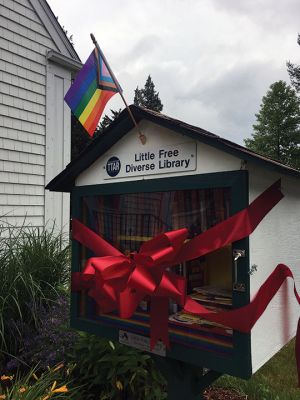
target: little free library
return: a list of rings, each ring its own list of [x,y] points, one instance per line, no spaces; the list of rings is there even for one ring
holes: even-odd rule
[[[135,106],[129,106],[146,141],[142,143],[126,108],[116,120],[58,175],[46,186],[50,191],[70,192],[72,200],[72,289],[71,324],[75,328],[102,336],[154,353],[157,358],[174,360],[201,368],[244,378],[248,378],[295,336],[299,314],[299,305],[293,291],[293,275],[297,286],[300,282],[300,172],[294,169],[257,154],[245,148],[202,129],[164,115]]]

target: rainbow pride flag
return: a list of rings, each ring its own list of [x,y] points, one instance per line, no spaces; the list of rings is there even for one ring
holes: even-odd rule
[[[83,126],[90,136],[92,137],[97,126],[102,113],[106,104],[113,95],[119,91],[120,86],[116,84],[109,71],[104,61],[97,48],[95,48],[77,75],[75,80],[65,96],[65,100],[73,113]]]

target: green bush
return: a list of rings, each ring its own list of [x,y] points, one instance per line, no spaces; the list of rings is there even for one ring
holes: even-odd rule
[[[7,371],[14,371],[18,369],[26,370],[29,366],[38,364],[38,371],[45,371],[47,368],[66,361],[67,352],[72,348],[78,336],[77,333],[69,328],[69,297],[67,293],[61,293],[54,303],[40,308],[36,310],[36,317],[39,322],[36,327],[28,326],[24,320],[20,329],[23,333],[17,346],[19,350],[18,354],[11,356],[7,356],[7,360],[5,367]]]
[[[70,356],[70,361],[77,364],[75,370],[77,382],[86,386],[86,393],[90,393],[84,399],[113,400],[161,400],[166,399],[165,380],[157,370],[151,356],[129,347],[87,334],[81,333]]]
[[[59,290],[65,286],[69,278],[70,265],[69,245],[61,234],[55,233],[54,226],[50,229],[43,229],[24,227],[20,229],[9,229],[3,225],[0,229],[0,334],[0,356],[7,353],[16,354],[17,350],[18,339],[23,336],[22,327],[24,321],[28,325],[36,326],[38,322],[36,310],[42,305],[46,305],[56,300]]]

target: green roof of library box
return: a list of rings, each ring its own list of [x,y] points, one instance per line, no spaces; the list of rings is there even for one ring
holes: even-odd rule
[[[240,145],[200,128],[170,117],[161,113],[155,112],[142,107],[131,105],[130,108],[137,122],[143,120],[147,120],[176,132],[187,136],[195,140],[202,142],[246,161],[250,161],[268,169],[274,170],[278,172],[298,178],[300,178],[300,171],[280,163],[267,157],[254,152]],[[88,168],[102,155],[108,151],[108,150],[134,127],[133,121],[130,117],[127,109],[124,109],[116,120],[100,135],[91,142],[79,155],[79,156],[66,166],[66,168],[47,184],[46,189],[51,191],[66,192],[70,192],[75,184],[75,180],[82,172]]]

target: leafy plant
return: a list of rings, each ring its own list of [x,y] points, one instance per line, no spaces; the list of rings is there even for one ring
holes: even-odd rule
[[[90,395],[89,399],[95,399],[106,400],[110,399],[119,400],[123,399],[130,400],[161,400],[166,399],[165,384],[164,379],[157,370],[150,355],[141,352],[132,348],[87,334],[81,333],[70,355],[71,362],[76,362],[77,365],[75,371],[77,375],[77,381],[86,386]]]
[[[35,368],[31,369],[25,376],[19,375],[15,376],[2,374],[0,378],[0,399],[11,400],[37,400],[60,399],[78,400],[83,398],[81,388],[74,386],[73,379],[71,378],[72,368],[64,368],[63,363],[54,368],[50,369],[39,376]]]
[[[69,273],[69,249],[63,236],[55,232],[55,227],[42,229],[26,227],[19,229],[2,225],[0,229],[0,280],[1,284],[0,291],[0,351],[1,355],[8,353],[16,354],[18,350],[17,346],[23,335],[22,329],[24,325],[36,327],[38,323],[38,315],[36,311],[41,305],[46,306],[52,303],[57,297],[59,291],[67,284]]]
[[[55,302],[48,307],[41,305],[36,311],[38,322],[36,327],[28,326],[24,321],[21,330],[23,335],[19,342],[18,347],[20,350],[17,356],[11,357],[6,365],[8,371],[24,366],[37,364],[39,370],[46,370],[48,366],[52,367],[53,365],[66,361],[66,354],[74,344],[77,337],[77,333],[73,331],[68,327],[69,313],[69,302],[66,294],[61,294]]]

